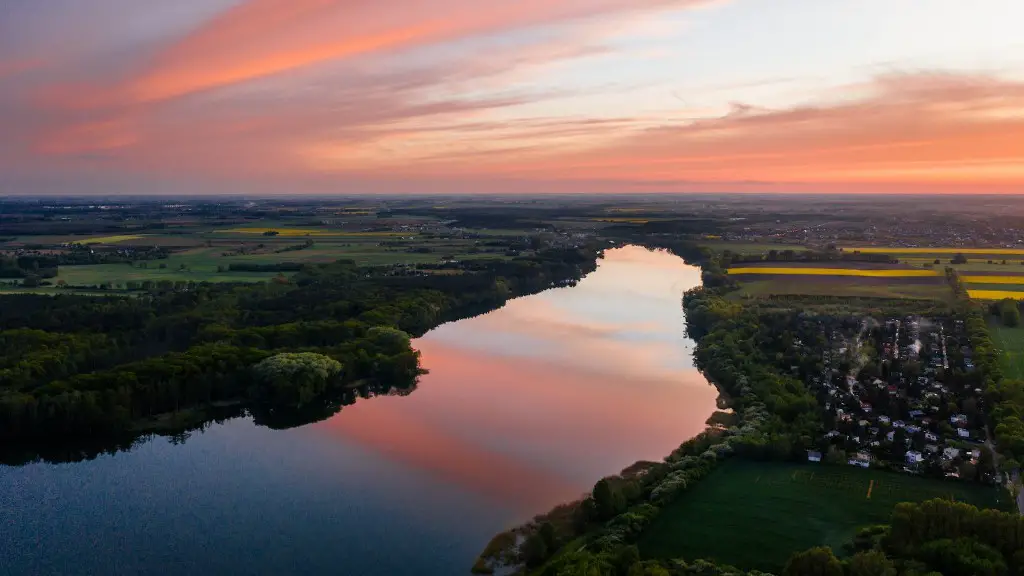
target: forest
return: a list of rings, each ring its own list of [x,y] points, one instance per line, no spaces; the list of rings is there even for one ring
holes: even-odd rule
[[[198,408],[240,404],[266,416],[285,410],[297,414],[307,410],[324,418],[322,406],[341,407],[337,397],[359,386],[412,387],[420,371],[418,355],[409,342],[438,324],[498,308],[508,299],[576,280],[596,267],[597,248],[590,246],[579,248],[552,248],[514,259],[475,260],[451,275],[397,274],[386,269],[360,267],[348,261],[306,265],[289,279],[252,285],[192,283],[182,289],[153,289],[137,296],[97,297],[58,295],[11,294],[0,296],[0,436],[6,450],[37,442],[58,442],[119,435],[138,429],[153,418]],[[273,365],[299,370],[284,379]],[[314,356],[288,357],[281,354],[310,354]]]

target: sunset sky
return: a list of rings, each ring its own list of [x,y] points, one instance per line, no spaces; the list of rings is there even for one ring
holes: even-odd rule
[[[0,194],[396,193],[689,192],[1024,192],[1024,1],[1009,0],[4,0],[0,9]]]

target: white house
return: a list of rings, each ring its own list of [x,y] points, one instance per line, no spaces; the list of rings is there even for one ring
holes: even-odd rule
[[[905,454],[907,464],[913,464],[915,465],[923,461],[923,456],[920,452],[914,451],[907,451]]]

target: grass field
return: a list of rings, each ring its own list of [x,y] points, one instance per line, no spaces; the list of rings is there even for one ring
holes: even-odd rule
[[[880,282],[876,279],[838,278],[823,280],[819,277],[790,276],[756,280],[742,281],[739,290],[734,293],[738,299],[776,295],[797,295],[927,300],[947,301],[954,295],[946,282],[937,282],[925,284],[917,282],[901,282],[897,280],[889,282]]]
[[[1024,327],[1008,327],[999,322],[990,322],[990,332],[994,342],[1000,351],[1000,366],[1006,377],[1017,379],[1024,379]]]
[[[932,277],[941,276],[941,272],[935,270],[915,269],[874,269],[831,267],[790,266],[755,266],[753,267],[736,267],[725,270],[730,275],[799,275],[822,276],[843,276],[873,278],[899,278]]]
[[[668,506],[641,536],[639,543],[642,557],[654,558],[709,559],[747,569],[779,571],[792,552],[820,545],[830,545],[839,555],[861,526],[887,522],[895,504],[902,501],[919,501],[935,498],[951,498],[984,507],[1009,506],[1010,496],[996,489],[974,484],[941,481],[854,467],[751,462],[734,458],[724,464],[682,497]]]
[[[1014,290],[995,290],[980,288],[974,288],[968,285],[968,294],[972,299],[983,300],[1002,300],[1008,298],[1019,300],[1024,300],[1024,291]]]

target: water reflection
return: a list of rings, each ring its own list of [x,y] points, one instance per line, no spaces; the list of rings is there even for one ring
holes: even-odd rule
[[[715,405],[716,392],[692,366],[691,341],[686,338],[680,302],[682,291],[699,283],[699,270],[669,255],[632,246],[609,251],[597,271],[572,288],[558,289],[512,301],[499,311],[441,327],[415,342],[430,373],[421,378],[417,393],[403,399],[378,399],[346,408],[343,413],[317,427],[413,467],[507,505],[512,503],[524,516],[582,493],[601,475],[613,473],[639,459],[660,459],[685,439],[699,432]]]
[[[218,573],[449,576],[463,573],[492,534],[589,489],[596,479],[641,459],[659,459],[700,429],[714,409],[716,392],[692,366],[690,341],[684,337],[681,292],[699,283],[698,270],[667,254],[629,247],[609,251],[598,270],[571,288],[557,289],[513,301],[499,311],[440,327],[416,342],[428,373],[413,390],[361,390],[302,413],[260,413],[195,430],[184,444],[159,440],[73,464],[38,464],[0,468],[0,574],[187,574]]]

